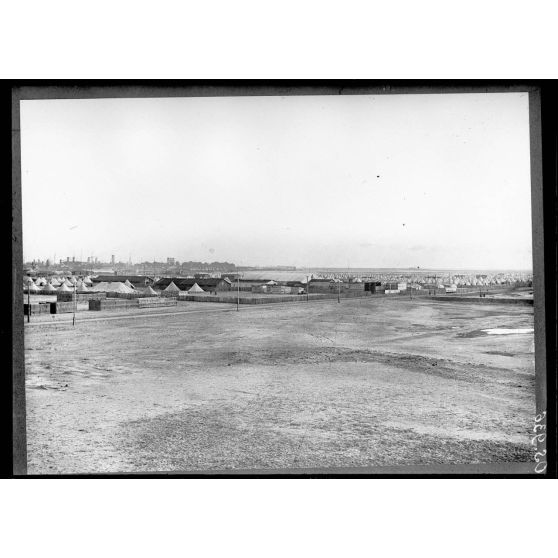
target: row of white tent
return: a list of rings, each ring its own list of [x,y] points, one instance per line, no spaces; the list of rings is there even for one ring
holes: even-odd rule
[[[159,294],[150,286],[148,286],[144,289],[137,289],[127,280],[124,282],[101,282],[94,286],[90,291],[93,292],[112,292],[124,294],[142,294],[148,296],[156,296]]]
[[[52,277],[48,279],[43,277],[39,277],[35,279],[28,277],[24,279],[24,284],[25,288],[29,287],[32,284],[38,287],[44,287],[50,284],[54,287],[57,288],[65,284],[66,286],[71,287],[77,284],[84,284],[91,287],[94,284],[89,276],[84,277],[83,279],[79,278],[79,279],[74,276],[69,277]]]
[[[380,280],[384,283],[397,282],[406,282],[412,285],[428,286],[432,285],[436,285],[441,288],[448,285],[460,287],[505,285],[513,283],[516,281],[525,281],[532,280],[532,278],[524,277],[460,277],[448,276],[442,277],[438,276],[437,280],[431,279],[394,275],[390,276],[375,277],[373,280]],[[350,282],[362,282],[362,278],[355,278]],[[372,279],[364,279],[365,281]]]
[[[158,294],[150,287],[142,291],[137,291],[127,279],[125,283],[119,282],[101,282],[94,286],[89,277],[77,280],[73,277],[71,278],[65,278],[60,282],[57,281],[43,282],[29,278],[24,282],[24,291],[27,293],[45,293],[68,292],[76,291],[81,293],[86,292],[117,292],[126,294],[139,292],[151,296]]]
[[[182,292],[178,286],[172,281],[171,282],[164,290],[164,292],[173,293],[177,293]],[[205,291],[196,283],[194,283],[191,288],[186,291],[189,294],[193,294],[203,293],[207,292]]]

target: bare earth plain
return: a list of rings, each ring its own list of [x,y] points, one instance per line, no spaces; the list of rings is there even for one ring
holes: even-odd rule
[[[529,441],[535,409],[534,334],[485,335],[483,328],[533,328],[533,307],[519,305],[446,303],[423,300],[365,298],[318,302],[233,307],[208,303],[182,302],[177,307],[142,311],[78,313],[75,328],[70,316],[36,319],[25,327],[28,458],[29,474],[58,474],[343,467],[528,462],[534,457]]]

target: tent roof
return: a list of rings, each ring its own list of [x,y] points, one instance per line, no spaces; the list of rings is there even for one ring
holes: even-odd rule
[[[150,286],[148,286],[143,292],[146,294],[153,295],[157,295],[157,292]]]
[[[196,293],[205,292],[197,283],[193,283],[195,284],[188,290],[188,293]]]
[[[100,292],[109,292],[128,293],[132,293],[135,291],[123,283],[119,282],[101,282],[91,289],[89,290]]]
[[[63,292],[68,292],[72,291],[72,290],[64,281],[59,288],[56,290]]]
[[[167,287],[164,290],[168,292],[176,292],[180,291],[180,290],[172,280]]]
[[[42,288],[43,292],[55,292],[58,290],[52,284],[48,283]]]

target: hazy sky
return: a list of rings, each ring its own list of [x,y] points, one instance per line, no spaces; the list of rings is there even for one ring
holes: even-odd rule
[[[21,107],[24,259],[36,259],[95,256],[108,261],[111,254],[124,261],[163,260],[170,256],[180,260],[227,261],[242,265],[475,268],[532,268],[528,100],[527,93],[499,94],[181,98],[23,101]]]

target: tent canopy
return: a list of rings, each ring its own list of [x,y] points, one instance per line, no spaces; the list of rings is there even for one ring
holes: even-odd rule
[[[148,286],[143,292],[148,295],[154,296],[152,295],[155,295],[156,297],[157,293],[151,286]]]
[[[171,281],[171,282],[164,290],[167,292],[179,292],[180,290],[176,285],[175,283]]]
[[[195,284],[186,292],[191,293],[201,293],[205,292],[197,283],[193,283]]]
[[[48,283],[47,285],[43,287],[42,291],[45,292],[56,292],[57,290],[52,284]]]
[[[135,292],[134,290],[128,287],[122,282],[100,282],[91,289],[90,290],[97,292],[114,292],[127,294]]]

